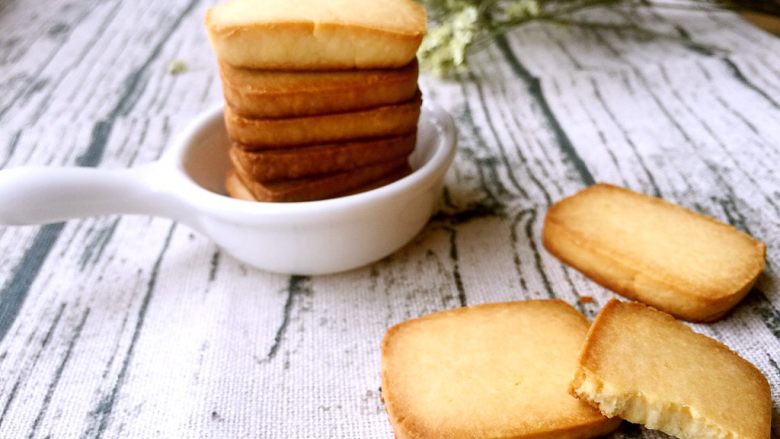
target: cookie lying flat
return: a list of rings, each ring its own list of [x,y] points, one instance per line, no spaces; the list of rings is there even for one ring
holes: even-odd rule
[[[681,318],[693,321],[712,321],[718,319],[746,295],[764,267],[765,245],[730,226],[662,200],[606,184],[597,184],[555,204],[550,208],[545,219],[543,238],[544,245],[551,253],[602,285],[620,294],[643,302]]]
[[[380,2],[357,0],[229,0],[208,9],[205,20],[209,38],[218,58],[236,66],[272,69],[323,70],[399,67],[411,62],[426,30],[426,13],[422,6],[411,0],[384,0]]]
[[[372,70],[357,70],[322,72],[268,71],[233,67],[223,61],[219,64],[224,96],[235,113],[243,117],[268,118],[295,117],[362,110],[378,106],[400,103],[412,99],[417,92],[418,63],[414,61],[398,69]]]
[[[239,178],[235,170],[230,170],[226,176],[225,185],[226,192],[230,197],[246,201],[263,201],[255,198],[254,196]],[[367,185],[341,194],[337,194],[337,196],[344,196],[356,194],[385,186],[398,180],[408,175],[412,172],[411,167],[402,167],[390,174],[384,177],[374,181]]]
[[[389,329],[382,342],[382,396],[397,439],[458,438],[589,438],[605,434],[617,428],[621,420],[604,418],[593,408],[567,394],[567,388],[576,368],[577,356],[588,328],[588,321],[572,307],[560,301],[528,301],[483,305],[441,312],[404,322]]]
[[[225,123],[229,137],[249,150],[290,147],[371,138],[403,135],[415,130],[420,112],[421,98],[419,94],[415,98],[404,103],[377,107],[360,111],[303,117],[274,119],[245,118],[237,114],[228,104],[225,108]]]
[[[389,162],[371,165],[347,171],[315,177],[271,182],[258,182],[243,174],[240,168],[235,168],[235,174],[248,193],[257,201],[282,202],[292,202],[320,200],[362,191],[372,187],[379,182],[385,184],[405,176],[409,170],[406,157]],[[227,182],[227,188],[234,188],[238,186],[237,182]],[[240,198],[244,198],[244,191],[234,191]]]
[[[230,148],[231,161],[236,168],[241,168],[246,175],[259,182],[308,177],[338,172],[388,161],[408,156],[415,148],[416,131],[405,135],[379,139],[285,149],[275,149],[255,151],[247,151],[238,145]]]
[[[772,405],[769,385],[759,370],[721,343],[693,331],[669,315],[637,303],[622,303],[613,299],[599,314],[588,333],[575,378],[571,385],[572,394],[596,406],[607,416],[618,416],[631,422],[643,424],[683,439],[720,438],[743,439],[769,439]]]

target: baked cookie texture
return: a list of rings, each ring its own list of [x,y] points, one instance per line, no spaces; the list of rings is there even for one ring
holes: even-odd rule
[[[407,174],[409,170],[406,157],[394,160],[366,166],[346,171],[334,173],[316,177],[310,177],[269,182],[259,182],[244,174],[242,168],[235,168],[233,173],[227,177],[226,187],[230,195],[236,194],[242,199],[247,199],[246,194],[250,194],[257,201],[279,202],[283,201],[287,202],[320,200],[363,191],[386,184],[401,178]]]
[[[211,7],[207,12],[205,22],[209,39],[218,58],[234,66],[279,70],[326,70],[392,68],[404,66],[414,58],[427,26],[425,8],[411,0],[364,1],[360,0],[230,0]]]
[[[228,195],[233,198],[245,201],[257,201],[254,196],[239,178],[234,169],[230,169],[226,174],[224,186]]]
[[[543,243],[552,254],[598,283],[622,295],[648,304],[685,320],[707,322],[719,319],[746,295],[764,268],[766,247],[763,243],[721,222],[657,198],[607,184],[597,184],[552,205],[545,217]]]
[[[301,117],[273,119],[247,118],[237,115],[230,105],[225,105],[225,124],[229,137],[243,148],[254,150],[310,145],[371,138],[403,135],[416,130],[420,111],[421,97],[418,93],[413,99],[403,103],[376,107],[360,111]]]
[[[605,434],[615,429],[621,421],[604,417],[589,405],[572,397],[566,390],[576,369],[577,358],[589,325],[585,317],[569,305],[556,299],[481,305],[436,313],[401,323],[389,329],[382,342],[382,396],[397,439],[451,438],[590,438]]]
[[[628,303],[612,300],[600,312],[589,331],[570,390],[573,395],[594,405],[606,416],[615,416],[659,430],[683,439],[769,439],[771,426],[771,396],[768,382],[758,369],[718,341],[697,333],[667,314],[638,303]]]
[[[220,61],[219,66],[225,100],[236,114],[249,118],[271,118],[296,117],[364,110],[375,107],[400,103],[412,99],[417,92],[418,66],[416,60],[398,69],[327,71],[272,71],[242,68],[237,68]]]
[[[426,31],[427,21],[425,9],[413,0],[228,0],[207,9],[205,26],[217,59],[225,102],[224,119],[231,146],[232,173],[225,178],[225,188],[229,195],[246,200],[267,201],[311,201],[368,190],[401,178],[411,171],[407,161],[414,148],[422,98],[417,86],[418,74],[416,51]]]
[[[239,145],[230,148],[230,158],[235,168],[241,168],[243,173],[257,181],[262,182],[318,176],[331,173],[349,170],[364,166],[390,161],[408,156],[414,150],[416,139],[416,131],[406,135],[358,141],[293,148],[247,151]]]

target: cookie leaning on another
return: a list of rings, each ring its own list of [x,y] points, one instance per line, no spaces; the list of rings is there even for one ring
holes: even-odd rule
[[[554,204],[546,214],[542,242],[550,252],[603,286],[627,297],[644,302],[683,319],[694,321],[712,321],[718,319],[746,295],[764,267],[765,244],[730,226],[663,200],[605,184],[597,184]]]
[[[683,439],[722,438],[741,439],[766,439],[770,437],[772,403],[769,385],[759,370],[718,341],[696,333],[669,315],[637,303],[622,303],[614,299],[604,307],[589,330],[576,375],[570,387],[572,394],[594,405],[606,416],[618,416],[634,423],[639,423]]]
[[[444,311],[401,323],[389,329],[382,342],[382,396],[397,439],[455,438],[580,439],[601,436],[617,428],[621,420],[605,418],[592,408],[568,394],[567,389],[576,368],[577,358],[588,328],[588,321],[578,311],[560,300],[490,304]]]

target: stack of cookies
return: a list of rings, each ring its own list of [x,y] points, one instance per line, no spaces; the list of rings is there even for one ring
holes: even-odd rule
[[[414,150],[421,98],[417,85],[418,69],[415,54],[426,28],[425,10],[411,0],[396,0],[380,2],[307,0],[232,0],[211,8],[206,15],[206,26],[218,59],[225,100],[225,123],[232,145],[229,151],[234,170],[227,176],[226,189],[232,197],[262,201],[303,201],[323,199],[361,191],[393,181],[409,173],[408,156]]]

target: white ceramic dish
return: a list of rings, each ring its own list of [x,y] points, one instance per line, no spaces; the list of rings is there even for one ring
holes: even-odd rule
[[[370,191],[329,200],[293,203],[266,203],[235,200],[224,195],[224,176],[230,165],[227,155],[228,142],[220,105],[196,119],[174,142],[158,162],[126,170],[25,167],[0,171],[0,224],[9,225],[41,224],[76,218],[109,214],[146,214],[171,218],[186,224],[209,237],[228,253],[252,266],[275,272],[299,274],[324,274],[348,270],[368,264],[389,255],[412,239],[428,221],[438,202],[445,173],[454,158],[456,137],[452,119],[443,109],[425,105],[420,118],[416,148],[409,160],[414,173],[398,181]]]

